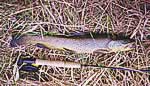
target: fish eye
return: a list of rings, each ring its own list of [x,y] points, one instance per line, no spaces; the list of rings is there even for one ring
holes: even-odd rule
[[[125,40],[120,40],[120,43],[125,44],[129,43],[129,41]]]

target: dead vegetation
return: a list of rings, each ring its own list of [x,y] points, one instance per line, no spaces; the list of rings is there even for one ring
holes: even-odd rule
[[[150,60],[149,56],[150,50],[150,8],[149,10],[150,5],[149,0],[4,0],[0,0],[0,83],[6,85],[10,84],[21,85],[84,85],[82,86],[90,85],[94,86],[109,85],[134,85],[138,86],[145,85],[149,85],[150,81],[150,77],[149,73],[150,71],[146,73],[125,71],[121,70],[117,70],[105,69],[101,68],[99,69],[91,68],[71,69],[67,68],[45,67],[41,67],[40,72],[32,73],[24,72],[20,72],[20,78],[18,81],[14,81],[13,68],[13,63],[14,59],[20,57],[25,56],[28,54],[35,56],[37,58],[41,58],[53,60],[65,60],[74,61],[82,63],[93,64],[99,64],[109,66],[119,67],[119,66],[127,68],[136,69],[150,69]],[[135,40],[135,45],[134,50],[127,52],[121,52],[110,54],[74,54],[67,52],[55,50],[50,50],[38,48],[32,45],[25,47],[24,46],[17,48],[10,48],[9,45],[10,39],[12,35],[19,36],[17,35],[24,34],[28,33],[30,32],[33,34],[38,34],[42,36],[46,33],[52,34],[55,33],[68,34],[82,32],[87,32],[121,34],[125,36],[129,36],[130,38]]]

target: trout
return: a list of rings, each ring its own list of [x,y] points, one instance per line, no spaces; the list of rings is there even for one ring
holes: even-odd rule
[[[49,36],[44,36],[43,38],[40,36],[36,36],[27,35],[17,38],[13,38],[10,43],[11,47],[13,47],[21,45],[43,45],[48,48],[51,48],[60,49],[72,51],[78,53],[97,53],[103,51],[103,50],[109,52],[126,51],[131,50],[131,46],[132,47],[129,41],[130,40],[114,40],[110,38],[106,37],[92,38],[77,38],[79,37],[75,38],[76,37],[72,38],[61,37]]]

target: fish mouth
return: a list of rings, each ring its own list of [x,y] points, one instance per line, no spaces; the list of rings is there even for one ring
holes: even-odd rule
[[[108,43],[108,48],[115,48],[120,47],[124,47],[132,43],[133,42],[131,42],[127,40],[115,40]],[[127,47],[131,47],[133,46],[129,46]]]

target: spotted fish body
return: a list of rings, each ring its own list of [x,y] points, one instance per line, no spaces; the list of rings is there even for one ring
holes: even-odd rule
[[[123,46],[126,45],[127,42],[124,40],[113,40],[109,38],[102,38],[104,37],[96,38],[68,38],[60,37],[46,36],[42,38],[41,36],[24,36],[18,39],[14,39],[11,41],[11,45],[15,46],[18,45],[24,45],[33,44],[33,45],[37,44],[41,44],[49,48],[64,49],[74,51],[78,53],[90,53],[99,52],[100,49],[105,49],[118,48]]]

